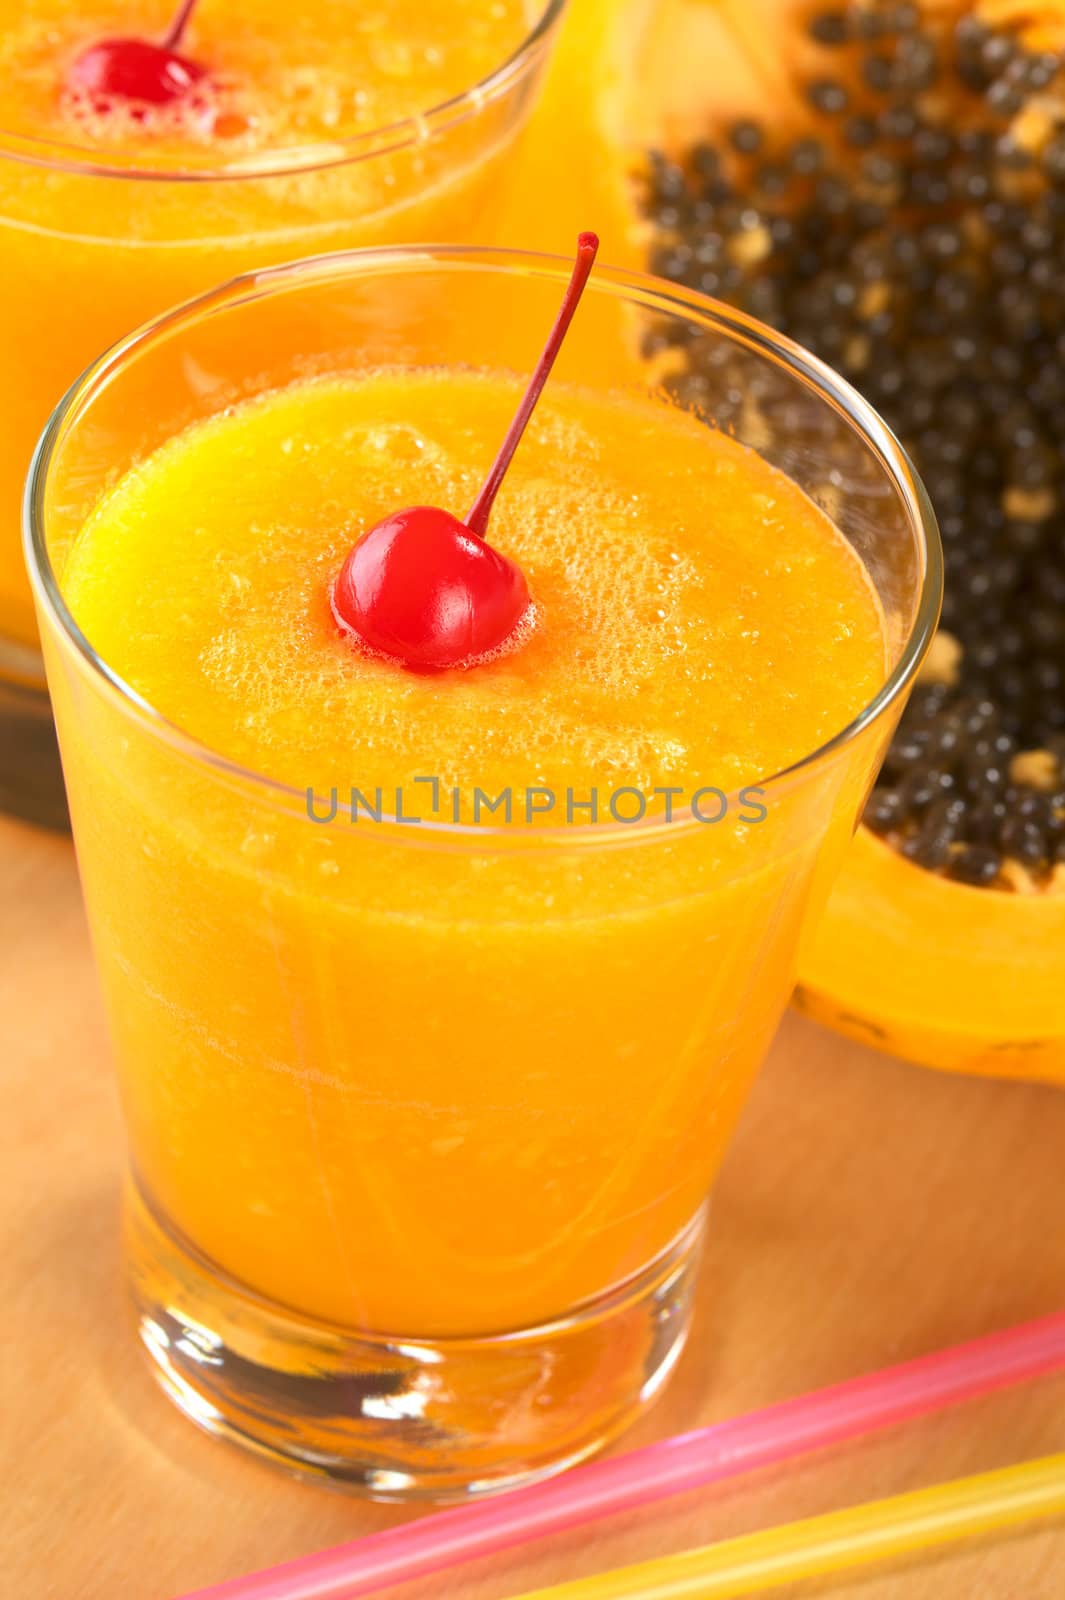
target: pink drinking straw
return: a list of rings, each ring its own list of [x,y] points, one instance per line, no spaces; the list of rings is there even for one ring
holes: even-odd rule
[[[1065,1311],[960,1345],[576,1469],[550,1481],[404,1524],[276,1567],[190,1593],[180,1600],[345,1600],[548,1535],[757,1469],[1065,1367]]]

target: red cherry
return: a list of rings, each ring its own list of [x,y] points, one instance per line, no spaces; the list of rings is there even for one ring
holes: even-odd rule
[[[88,49],[72,65],[69,82],[73,88],[95,96],[126,99],[154,104],[165,104],[180,99],[194,84],[205,76],[205,69],[195,62],[161,46],[132,38],[116,38],[102,41]]]
[[[206,76],[206,68],[179,52],[178,48],[197,0],[185,0],[160,44],[134,38],[110,38],[91,46],[74,61],[69,71],[68,86],[80,92],[108,99],[117,98],[152,104],[167,104],[179,100],[198,82]]]
[[[420,669],[441,669],[471,662],[496,650],[512,636],[531,606],[529,591],[522,570],[447,511],[429,506],[416,506],[398,512],[375,525],[349,552],[334,589],[333,606],[340,625],[354,630],[369,649]]]
[[[401,510],[372,526],[351,548],[331,593],[332,612],[341,628],[354,634],[368,649],[420,670],[472,665],[509,645],[531,608],[530,594],[521,568],[487,544],[484,534],[493,503],[558,353],[588,279],[599,244],[595,234],[580,234],[576,262],[558,317],[498,455],[465,523],[439,507],[417,506]]]

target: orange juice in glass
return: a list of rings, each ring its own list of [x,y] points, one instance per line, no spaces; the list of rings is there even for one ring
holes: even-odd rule
[[[123,38],[158,46],[175,17],[177,0],[0,0],[0,349],[3,355],[0,424],[5,443],[0,481],[0,807],[61,825],[65,815],[29,588],[18,543],[18,504],[34,441],[65,389],[100,351],[139,323],[234,273],[321,250],[431,238],[491,240],[513,146],[536,93],[564,0],[384,0],[362,7],[345,0],[200,0],[185,20],[178,55],[191,64],[190,81],[161,103],[114,91],[112,80],[84,66],[100,42]],[[133,90],[157,91],[150,72],[146,84],[134,74]]]
[[[607,271],[596,273],[494,507],[490,542],[525,577],[532,607],[506,648],[470,665],[413,672],[337,627],[337,575],[364,530],[405,504],[464,511],[481,482],[553,312],[566,265],[543,257],[439,248],[323,258],[239,280],[132,337],[89,372],[48,427],[29,490],[28,544],[97,960],[103,979],[131,1144],[127,1248],[141,1334],[166,1388],[192,1417],[279,1459],[391,1496],[472,1495],[556,1470],[603,1444],[655,1393],[682,1347],[707,1192],[790,989],[798,936],[826,890],[938,611],[938,546],[927,503],[896,443],[856,394],[795,348],[701,298]],[[622,385],[595,312],[620,305],[635,340],[704,340],[721,387],[688,404],[651,383]]]

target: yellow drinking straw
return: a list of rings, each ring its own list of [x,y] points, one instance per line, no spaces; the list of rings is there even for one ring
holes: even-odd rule
[[[1059,1454],[854,1507],[526,1594],[519,1600],[721,1600],[877,1562],[1007,1529],[1030,1520],[1065,1514],[1065,1454]]]

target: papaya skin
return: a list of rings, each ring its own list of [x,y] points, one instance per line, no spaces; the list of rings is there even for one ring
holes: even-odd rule
[[[802,954],[795,1003],[802,1012],[872,1047],[926,1065],[951,1071],[1065,1084],[1065,892],[1060,888],[1029,894],[973,888],[951,882],[913,865],[865,828],[859,828],[821,920]]]

